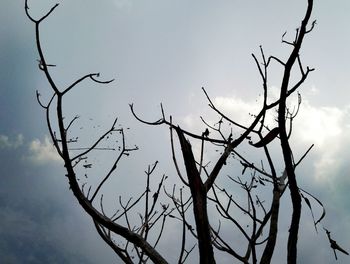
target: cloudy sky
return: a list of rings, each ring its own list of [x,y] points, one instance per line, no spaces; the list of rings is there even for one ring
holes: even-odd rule
[[[286,37],[292,38],[304,14],[306,0],[289,1],[187,0],[108,0],[102,1],[79,0],[75,1],[59,1],[60,5],[42,25],[42,43],[48,63],[58,65],[50,70],[59,87],[65,87],[86,73],[100,72],[102,79],[116,79],[113,83],[101,87],[88,81],[72,92],[65,105],[66,117],[81,116],[77,130],[82,141],[97,137],[104,128],[108,128],[114,117],[118,116],[118,123],[128,128],[127,139],[130,145],[137,144],[141,149],[130,157],[132,166],[125,165],[121,170],[126,178],[116,182],[120,188],[110,187],[106,192],[125,195],[142,190],[143,183],[140,179],[147,165],[159,160],[158,174],[167,173],[173,182],[176,176],[171,163],[168,129],[164,127],[148,127],[135,121],[128,108],[128,103],[134,103],[137,111],[145,118],[155,121],[159,116],[159,103],[163,103],[167,114],[173,114],[174,122],[199,133],[203,130],[199,115],[215,120],[200,89],[204,86],[215,103],[228,114],[243,123],[249,121],[249,112],[254,112],[261,91],[259,75],[250,53],[259,53],[259,45],[263,46],[266,53],[286,58],[289,48],[281,44],[281,35],[287,31]],[[53,150],[48,135],[43,112],[35,99],[35,90],[39,90],[45,100],[49,95],[49,87],[38,67],[33,25],[25,15],[23,1],[2,0],[0,4],[0,162],[1,166],[0,203],[0,263],[118,263],[117,259],[97,235],[92,223],[77,204],[68,188],[62,164]],[[304,64],[316,68],[300,91],[304,101],[294,128],[293,143],[298,155],[314,143],[315,147],[299,170],[302,187],[312,192],[323,202],[328,212],[323,224],[343,247],[350,250],[350,201],[349,197],[350,179],[350,105],[349,76],[350,42],[350,2],[346,0],[331,1],[315,1],[313,19],[317,19],[317,26],[305,41],[301,54]],[[311,216],[304,206],[299,248],[300,263],[332,263],[334,259],[324,232],[314,233]],[[30,0],[30,14],[38,18],[47,12],[56,1]],[[272,67],[270,86],[271,96],[277,93],[280,79],[278,67]],[[339,254],[338,263],[348,263],[350,258]],[[97,162],[102,169],[105,160],[104,153]],[[282,253],[277,252],[275,260],[277,264]]]

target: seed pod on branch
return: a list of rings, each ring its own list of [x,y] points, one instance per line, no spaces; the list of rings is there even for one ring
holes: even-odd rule
[[[272,141],[278,136],[279,132],[279,128],[277,127],[276,127],[270,131],[269,132],[266,136],[256,143],[255,144],[251,142],[249,143],[253,146],[259,148],[263,147],[270,143]]]

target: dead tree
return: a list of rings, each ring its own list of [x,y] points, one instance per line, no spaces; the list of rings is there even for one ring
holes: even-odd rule
[[[302,85],[309,74],[313,69],[303,66],[299,53],[304,37],[314,29],[315,22],[309,23],[314,1],[309,0],[306,13],[301,25],[297,30],[293,41],[287,41],[282,36],[282,42],[291,46],[292,50],[287,60],[283,61],[275,56],[270,56],[266,59],[263,49],[261,48],[262,63],[253,55],[263,82],[264,100],[260,111],[255,117],[254,121],[248,126],[236,123],[219,110],[212,102],[204,89],[210,107],[219,114],[221,124],[224,121],[241,129],[241,135],[233,139],[231,134],[226,136],[221,132],[220,125],[218,129],[206,123],[207,127],[217,132],[223,137],[219,140],[208,137],[206,133],[201,136],[193,134],[175,126],[163,116],[159,121],[152,123],[153,125],[166,124],[177,132],[182,150],[187,176],[187,184],[191,191],[193,202],[193,212],[196,218],[196,223],[201,263],[214,263],[213,250],[216,241],[212,239],[212,232],[208,226],[209,220],[206,208],[208,193],[214,187],[215,181],[231,153],[235,153],[235,149],[252,134],[258,135],[262,139],[252,147],[263,148],[271,170],[268,174],[263,168],[258,168],[241,157],[242,166],[253,168],[257,172],[270,179],[273,184],[272,203],[270,211],[264,215],[266,219],[259,220],[254,213],[253,217],[254,226],[261,222],[260,229],[255,226],[252,237],[245,234],[248,241],[248,247],[245,255],[240,255],[228,248],[221,250],[232,251],[233,256],[245,263],[252,257],[253,263],[257,263],[255,248],[257,241],[261,234],[262,229],[268,222],[268,218],[271,218],[270,225],[270,233],[266,241],[266,245],[261,259],[261,263],[270,263],[276,242],[279,205],[279,200],[282,195],[274,164],[267,145],[275,139],[279,138],[284,160],[285,172],[288,182],[293,208],[288,244],[288,263],[296,263],[297,251],[297,239],[299,231],[299,224],[301,213],[301,196],[294,172],[296,165],[289,142],[292,130],[292,122],[297,114],[290,111],[287,106],[287,99]],[[199,162],[199,170],[193,155],[190,144],[185,138],[184,134],[190,137],[215,144],[221,144],[224,149],[211,172],[208,172],[205,181],[200,178],[199,172],[203,165]],[[268,104],[268,68],[272,63],[278,63],[283,69],[283,74],[279,99]],[[266,128],[265,117],[269,111],[276,109],[278,113],[278,124],[263,137],[263,132]],[[290,83],[292,69],[295,65],[300,71],[300,79],[294,84]],[[253,180],[250,184],[238,182],[247,191],[250,203],[255,212],[251,199],[251,191],[254,185]],[[222,208],[222,203],[215,197],[214,201]],[[137,117],[131,104],[131,110],[139,120],[144,121]],[[298,108],[301,102],[299,99]]]
[[[77,80],[67,87],[58,87],[50,72],[52,65],[47,63],[41,44],[40,33],[40,24],[51,15],[58,5],[53,6],[45,15],[38,19],[32,18],[25,0],[25,10],[28,17],[35,25],[36,43],[39,56],[39,68],[45,75],[51,88],[52,97],[45,104],[37,91],[37,100],[45,112],[48,129],[57,152],[63,160],[70,187],[78,202],[92,219],[99,235],[125,263],[145,263],[150,260],[154,263],[168,263],[165,258],[156,248],[164,234],[164,228],[168,220],[178,221],[182,224],[181,241],[178,263],[185,263],[191,253],[197,248],[200,264],[209,264],[216,263],[216,253],[228,254],[235,262],[248,263],[270,263],[276,246],[281,198],[289,192],[292,203],[292,213],[287,246],[287,263],[297,263],[297,249],[301,206],[303,199],[312,212],[311,198],[323,208],[322,204],[316,197],[299,187],[295,173],[296,168],[306,156],[314,145],[309,146],[296,161],[290,142],[292,133],[293,121],[297,116],[301,102],[301,96],[297,91],[314,69],[304,66],[300,57],[300,50],[304,39],[313,29],[316,23],[310,21],[314,1],[308,0],[306,13],[292,41],[287,41],[283,33],[282,42],[291,47],[291,52],[285,61],[272,55],[267,57],[260,46],[260,58],[252,54],[262,81],[263,98],[259,112],[254,114],[253,121],[249,124],[240,124],[221,111],[214,103],[205,89],[203,91],[210,108],[218,115],[218,122],[212,124],[203,118],[204,132],[200,134],[190,132],[173,123],[172,117],[167,117],[162,105],[160,118],[154,122],[147,122],[139,116],[131,103],[131,111],[137,120],[148,125],[161,125],[170,127],[170,141],[172,148],[172,157],[179,179],[183,182],[183,187],[174,186],[171,192],[164,185],[167,176],[163,175],[151,195],[151,177],[157,166],[157,161],[145,171],[146,178],[144,191],[135,199],[124,200],[119,196],[119,208],[112,215],[105,212],[102,188],[114,174],[119,163],[132,152],[138,150],[136,146],[128,148],[123,129],[117,126],[117,118],[105,133],[88,147],[75,148],[75,153],[70,145],[77,142],[77,137],[71,134],[71,127],[78,119],[78,115],[67,122],[64,117],[63,101],[73,88],[87,80],[106,85],[112,81],[99,81],[99,73],[90,73]],[[106,149],[100,146],[106,138],[119,135],[122,144],[111,149],[119,153],[108,171],[95,187],[79,182],[78,167],[90,168],[93,164],[85,162],[94,151]],[[220,179],[224,178],[223,169],[230,160],[234,160],[242,172],[242,176],[228,176],[229,183],[244,192],[239,198],[220,185]],[[268,73],[272,64],[278,64],[283,71],[279,97],[274,101],[269,98]],[[223,224],[240,234],[245,242],[244,246],[235,246],[232,240],[228,240],[221,228]],[[261,164],[257,165],[239,151],[238,147],[243,145],[262,154]],[[283,154],[283,173],[278,173],[270,147],[277,144]],[[203,152],[209,145],[221,150],[218,159],[205,162]],[[181,150],[184,166],[185,176],[178,162],[174,140],[174,131],[177,136]],[[196,158],[191,144],[196,141],[200,146],[200,155]],[[269,192],[269,201],[262,200],[260,190],[265,187]],[[266,118],[273,113],[277,113],[276,123],[268,124]],[[288,103],[296,92],[298,95],[293,110]],[[318,219],[313,218],[315,229],[325,215],[324,211]],[[133,214],[137,214],[140,220],[138,224],[132,224]],[[212,219],[214,212],[219,220],[215,224]],[[136,208],[143,205],[143,213],[139,213]],[[299,76],[293,76],[294,72],[295,67],[299,72]],[[192,244],[188,237],[197,242]],[[266,168],[262,159],[268,163]]]

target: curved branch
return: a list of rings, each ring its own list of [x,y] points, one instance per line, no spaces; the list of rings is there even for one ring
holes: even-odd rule
[[[63,95],[70,91],[73,88],[78,84],[84,80],[88,78],[89,78],[95,82],[101,84],[106,84],[110,83],[115,80],[113,79],[106,81],[100,81],[94,78],[94,76],[99,77],[100,74],[98,73],[89,73],[91,74],[86,74],[86,75],[77,80],[68,87],[62,92]]]

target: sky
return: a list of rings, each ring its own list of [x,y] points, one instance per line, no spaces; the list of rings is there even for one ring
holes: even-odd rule
[[[149,164],[159,161],[155,181],[165,172],[169,177],[168,186],[177,181],[171,158],[168,127],[150,127],[140,123],[131,115],[128,104],[134,103],[136,111],[146,120],[157,120],[160,116],[160,102],[168,115],[172,114],[174,122],[184,128],[200,133],[205,129],[198,116],[213,122],[219,120],[209,108],[201,87],[205,88],[217,106],[234,119],[244,123],[249,122],[249,113],[257,110],[257,101],[262,90],[258,71],[250,54],[259,54],[260,44],[266,53],[285,59],[290,48],[280,43],[282,34],[287,31],[286,38],[292,38],[305,12],[306,0],[289,1],[187,0],[108,0],[102,1],[78,0],[74,1],[59,1],[60,5],[42,25],[41,30],[43,47],[48,63],[58,65],[50,70],[59,87],[65,87],[86,73],[99,72],[102,80],[115,79],[111,84],[101,86],[88,81],[77,87],[69,95],[64,105],[67,118],[81,116],[74,131],[82,144],[90,142],[112,123],[114,116],[126,130],[127,141],[132,147],[135,143],[140,150],[133,153],[118,170],[118,176],[103,191],[110,197],[140,192],[144,185],[144,171]],[[79,206],[69,189],[62,162],[54,151],[48,136],[44,113],[36,101],[35,90],[39,91],[45,101],[50,95],[48,84],[38,66],[33,23],[24,14],[24,1],[2,0],[0,4],[0,137],[0,208],[0,263],[119,263],[117,258],[98,236],[90,219]],[[345,249],[350,250],[349,158],[350,154],[350,99],[349,83],[350,33],[349,0],[316,1],[312,18],[318,20],[315,29],[306,37],[301,53],[303,63],[315,69],[300,90],[303,99],[300,112],[295,122],[292,143],[299,158],[312,143],[316,145],[297,171],[302,188],[315,194],[324,203],[327,213],[322,225],[332,231],[332,235]],[[315,233],[310,213],[304,203],[299,240],[299,263],[335,263],[324,232]],[[57,1],[31,0],[29,4],[31,15],[38,18],[49,10]],[[95,168],[88,175],[104,170],[111,158],[110,153],[104,152],[92,159]],[[271,70],[269,87],[272,98],[278,93],[280,69],[275,65]],[[286,220],[281,226],[287,230],[289,206],[287,197],[281,209]],[[282,246],[275,253],[274,263],[280,263],[286,247]],[[160,249],[165,252],[176,249],[166,238]],[[338,263],[349,263],[349,257],[339,254]],[[251,153],[251,159],[259,159],[259,153]],[[208,160],[216,155],[208,152],[205,156]],[[224,257],[217,263],[230,263]],[[286,233],[280,232],[280,239],[286,238]],[[199,148],[193,141],[194,150]],[[171,229],[167,236],[173,235]]]

